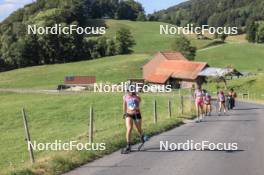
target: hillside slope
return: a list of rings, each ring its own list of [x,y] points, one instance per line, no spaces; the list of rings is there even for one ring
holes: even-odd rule
[[[141,78],[142,74],[141,67],[151,58],[151,54],[133,54],[131,55],[125,55],[109,57],[105,57],[100,59],[88,61],[83,61],[74,63],[60,64],[41,66],[20,69],[2,73],[0,73],[0,88],[22,88],[53,89],[59,84],[63,83],[64,77],[72,75],[95,75],[98,82],[109,82],[116,83],[127,80],[129,78]],[[197,52],[196,60],[208,62],[210,66],[225,67],[231,65],[238,69],[240,71],[249,71],[259,73],[264,71],[262,66],[264,63],[263,57],[264,53],[264,45],[241,43],[231,43],[203,50]]]
[[[146,62],[150,55],[140,54],[135,54],[133,55],[125,55],[119,56],[107,57],[100,59],[87,61],[83,61],[74,63],[61,64],[51,65],[38,66],[27,68],[19,69],[7,72],[0,73],[0,88],[49,88],[54,89],[58,84],[62,84],[65,76],[82,75],[87,75],[96,76],[98,82],[113,82],[117,83],[122,81],[126,81],[129,77],[132,78],[141,78],[141,72],[140,68]]]
[[[264,71],[263,67],[264,61],[263,57],[264,53],[264,45],[260,44],[238,43],[230,43],[219,46],[220,47],[211,48],[203,50],[197,52],[196,60],[208,62],[210,66],[223,67],[230,66],[230,65],[236,68],[241,71],[263,72]]]
[[[136,44],[133,49],[135,53],[150,53],[152,54],[158,51],[165,50],[170,50],[171,46],[171,44],[176,36],[174,35],[160,35],[160,25],[169,25],[168,23],[156,22],[141,22],[137,21],[119,20],[106,20],[106,24],[108,27],[107,34],[105,35],[110,36],[114,36],[117,30],[122,27],[129,28],[132,33],[135,39],[136,43]],[[197,40],[195,36],[186,36],[191,40],[191,44],[199,49],[199,48],[203,48],[207,46],[209,44],[213,42],[212,40]]]

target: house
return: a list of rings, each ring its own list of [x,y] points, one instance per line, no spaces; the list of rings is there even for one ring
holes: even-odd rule
[[[67,76],[66,78],[65,76],[64,83],[66,85],[87,85],[96,83],[96,77],[94,76]]]
[[[199,76],[210,77],[216,77],[214,78],[221,77],[230,77],[230,79],[234,79],[232,78],[235,77],[239,78],[239,77],[244,75],[237,70],[233,68],[219,68],[213,67],[209,67],[205,69],[199,73]]]
[[[205,81],[205,77],[198,74],[209,66],[206,62],[200,62],[190,61],[185,58],[181,53],[177,52],[157,52],[154,56],[148,63],[143,66],[143,76],[144,80],[150,83],[155,84],[170,84],[174,88],[190,88],[196,84],[201,85]]]
[[[60,84],[58,85],[57,90],[66,90],[66,89],[76,91],[84,90],[91,85],[95,83],[96,83],[96,77],[94,76],[66,76],[64,79],[64,84]]]

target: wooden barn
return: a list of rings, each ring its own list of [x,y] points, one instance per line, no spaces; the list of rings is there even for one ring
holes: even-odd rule
[[[210,66],[205,62],[200,62],[190,61],[185,58],[181,53],[177,52],[157,52],[154,56],[148,63],[143,66],[143,76],[144,80],[150,83],[155,84],[170,84],[174,88],[189,88],[195,85],[201,85],[205,81],[205,77],[198,74],[206,68]]]

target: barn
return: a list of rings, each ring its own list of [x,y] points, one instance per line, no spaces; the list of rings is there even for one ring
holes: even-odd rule
[[[143,66],[143,77],[145,81],[154,84],[163,84],[170,85],[174,88],[189,88],[195,85],[201,85],[205,81],[205,77],[198,74],[210,66],[206,62],[202,62],[190,61],[184,57],[181,53],[177,52],[157,52],[154,56],[148,63]]]

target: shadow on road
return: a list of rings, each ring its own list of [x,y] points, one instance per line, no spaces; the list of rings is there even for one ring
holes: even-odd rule
[[[254,122],[257,120],[224,120],[218,119],[220,120],[205,120],[201,123],[212,122]]]
[[[236,108],[232,110],[236,111],[245,110],[245,111],[249,110],[253,110],[264,109],[264,108]]]
[[[171,153],[172,152],[183,152],[181,151],[188,152],[218,152],[233,153],[245,151],[241,149],[235,150],[220,150],[216,149],[212,150],[208,149],[202,150],[187,150],[181,149],[177,150],[179,149],[175,150],[160,150],[160,147],[155,147],[153,148],[145,148],[145,149],[140,151],[134,150],[131,152],[160,152],[162,153],[167,152]]]
[[[78,168],[88,168],[86,167],[93,168],[118,168],[122,167],[123,168],[133,167],[133,165],[119,165],[115,164],[117,165],[85,165]]]

